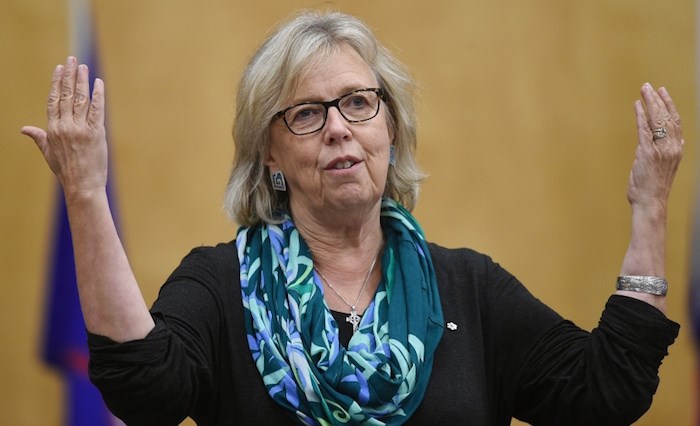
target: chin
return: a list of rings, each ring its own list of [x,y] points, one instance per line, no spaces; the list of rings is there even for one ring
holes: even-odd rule
[[[333,204],[345,209],[364,208],[373,206],[381,202],[381,194],[377,194],[364,192],[349,192],[347,193],[341,194],[332,201]]]

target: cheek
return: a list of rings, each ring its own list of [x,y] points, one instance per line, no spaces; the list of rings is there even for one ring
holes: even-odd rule
[[[318,157],[318,151],[314,149],[309,149],[303,145],[295,144],[288,144],[277,149],[278,163],[285,172],[290,175],[290,178],[294,179],[294,176],[303,177],[302,180],[307,180],[317,173]]]
[[[367,147],[368,156],[371,160],[372,168],[375,173],[384,174],[388,171],[389,163],[389,152],[391,144],[391,140],[387,135],[386,130],[376,136],[371,146]]]
[[[297,173],[316,163],[318,153],[313,150],[311,146],[303,141],[297,140],[289,134],[287,134],[287,128],[282,129],[273,129],[271,133],[269,150],[269,154],[267,157],[266,164],[283,170],[286,174]]]
[[[374,156],[384,159],[388,162],[389,156],[389,149],[393,142],[394,137],[394,133],[389,126],[388,122],[380,129],[378,129],[377,133],[374,139],[376,141],[371,148]]]

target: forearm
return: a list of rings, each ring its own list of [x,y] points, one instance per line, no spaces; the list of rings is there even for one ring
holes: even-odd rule
[[[637,128],[638,142],[630,175],[627,194],[632,210],[632,225],[630,242],[621,267],[621,275],[651,276],[665,278],[666,211],[668,200],[675,174],[682,156],[684,141],[682,137],[680,116],[667,90],[663,87],[655,91],[650,84],[646,83],[641,88],[642,99],[635,102],[634,106]],[[617,294],[642,300],[654,306],[664,313],[666,312],[665,297],[644,292],[618,291]]]
[[[621,266],[620,275],[640,275],[653,276],[665,278],[666,215],[666,205],[656,205],[654,206],[632,207],[632,225],[629,245]],[[617,294],[635,298],[649,303],[665,313],[666,309],[665,297],[656,295],[631,291],[617,291]]]
[[[193,353],[186,350],[185,344],[179,339],[163,324],[158,324],[146,339],[120,343],[116,343],[102,336],[89,335],[90,360],[89,373],[91,382],[98,388],[105,402],[113,414],[129,425],[179,425],[192,410],[198,394],[195,390],[201,389],[199,380],[206,380],[203,370],[194,366],[186,356]]]
[[[631,425],[648,409],[659,383],[658,370],[670,346],[678,335],[679,325],[668,319],[656,309],[642,302],[625,297],[611,296],[608,302],[597,327],[589,334],[569,322],[563,322],[552,328],[540,339],[535,342],[526,365],[521,367],[523,381],[519,396],[523,410],[517,414],[529,423],[540,425],[598,425]]]
[[[66,202],[73,242],[76,270],[81,306],[86,326],[91,333],[107,336],[118,343],[145,337],[154,326],[154,324],[139,288],[114,225],[105,191],[101,190],[90,194],[66,194]]]

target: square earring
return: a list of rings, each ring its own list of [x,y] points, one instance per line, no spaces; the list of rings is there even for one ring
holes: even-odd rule
[[[271,183],[273,189],[277,191],[282,191],[282,192],[286,191],[286,184],[284,176],[282,170],[270,173]]]

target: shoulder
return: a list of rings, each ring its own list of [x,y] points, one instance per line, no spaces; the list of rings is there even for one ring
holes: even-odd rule
[[[436,279],[440,293],[444,311],[456,310],[461,311],[467,309],[477,311],[492,306],[492,301],[498,298],[498,289],[503,286],[503,282],[509,279],[510,275],[506,273],[488,256],[472,249],[466,248],[448,248],[432,243],[428,243]]]
[[[431,255],[434,261],[447,262],[464,260],[481,261],[489,258],[488,256],[470,248],[448,248],[433,242],[429,242],[428,245]]]
[[[474,303],[478,300],[482,309],[494,309],[499,311],[513,307],[521,309],[526,306],[539,308],[543,306],[526,288],[518,279],[489,256],[469,248],[446,248],[433,243],[429,243],[429,248],[438,285],[445,304],[455,304],[460,300],[464,303]]]
[[[489,279],[492,274],[498,271],[503,271],[501,267],[489,256],[469,248],[447,248],[434,243],[429,243],[428,245],[436,274],[438,278],[449,279],[460,277],[463,279],[468,278],[478,281],[483,281]]]
[[[194,248],[185,256],[173,274],[198,275],[208,275],[212,276],[225,275],[229,275],[234,272],[237,276],[239,266],[235,241],[224,243],[220,243],[214,246],[202,246]]]
[[[193,248],[183,260],[183,262],[191,261],[196,262],[227,262],[235,261],[236,265],[238,263],[237,252],[235,241],[218,243],[214,246],[207,246],[203,245],[198,247]]]
[[[239,266],[235,241],[226,243],[221,243],[214,246],[202,246],[194,248],[182,259],[180,263],[170,275],[161,288],[156,305],[170,299],[182,299],[191,300],[196,298],[205,301],[210,299],[229,302],[232,294],[237,294],[230,289],[238,287],[239,277]]]

